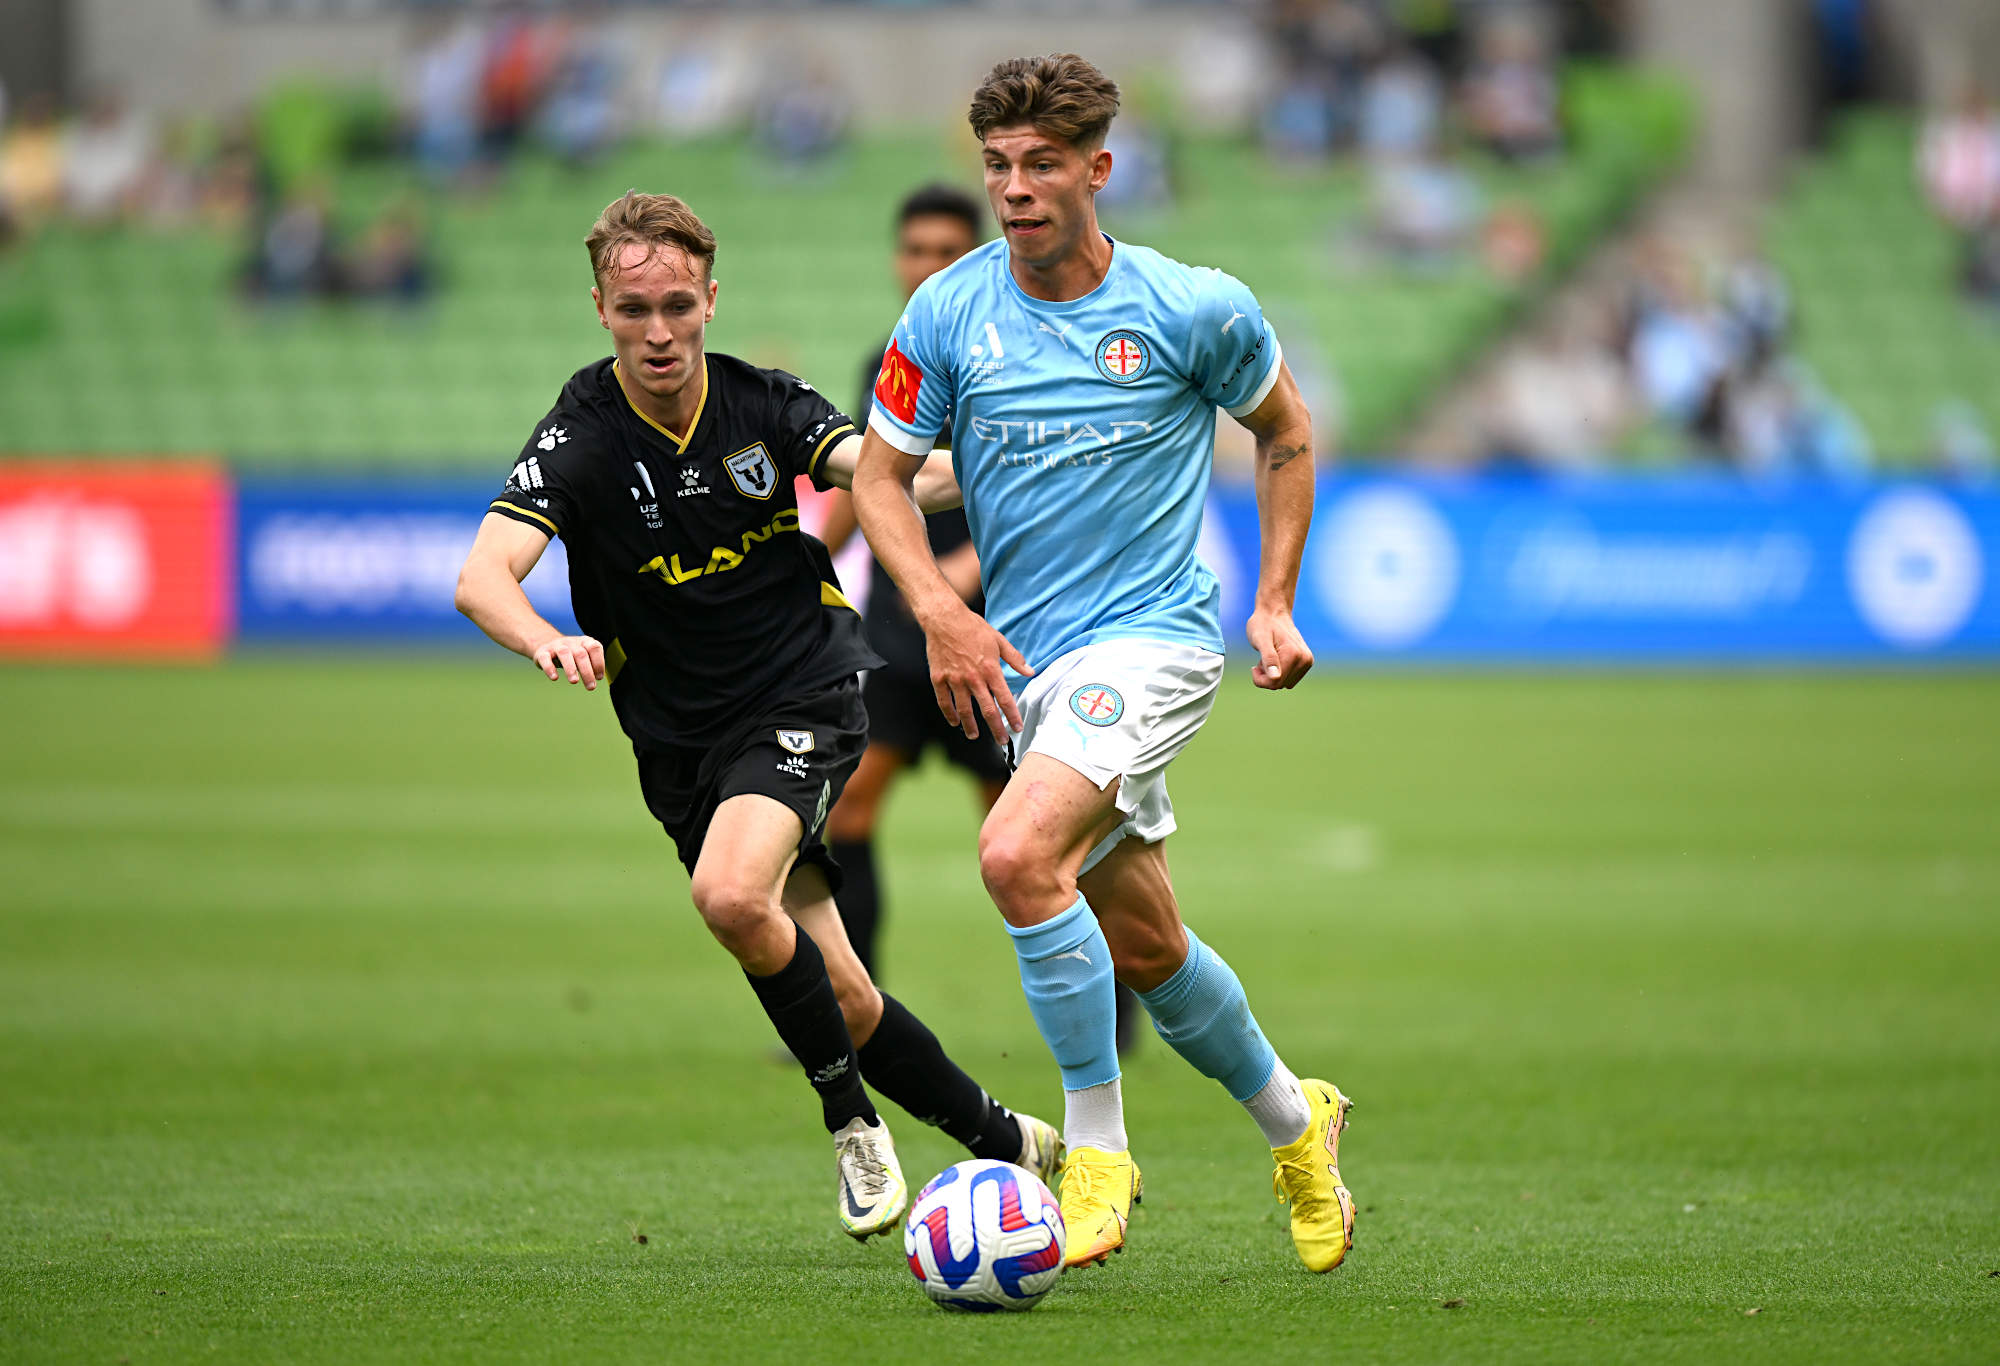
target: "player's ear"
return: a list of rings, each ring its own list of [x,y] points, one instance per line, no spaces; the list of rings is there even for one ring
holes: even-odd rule
[[[594,306],[601,325],[608,330],[610,325],[605,313],[601,291],[598,287],[593,286],[590,291]]]
[[[1089,162],[1089,188],[1092,193],[1100,192],[1106,186],[1112,167],[1112,153],[1106,148],[1100,147],[1091,154]]]
[[[708,299],[703,323],[712,322],[715,312],[717,297],[719,293],[719,282],[711,279],[708,286]]]

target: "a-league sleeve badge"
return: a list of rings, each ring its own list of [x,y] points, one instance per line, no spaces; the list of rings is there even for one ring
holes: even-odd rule
[[[797,755],[802,755],[813,750],[815,746],[814,732],[808,729],[778,729],[775,734],[779,743],[787,752]]]

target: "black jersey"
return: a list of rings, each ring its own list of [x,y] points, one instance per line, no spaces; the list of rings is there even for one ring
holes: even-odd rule
[[[625,394],[609,357],[575,372],[522,451],[493,511],[561,537],[568,548],[573,607],[580,629],[604,643],[613,702],[622,726],[637,746],[707,746],[782,698],[819,690],[881,662],[868,645],[859,616],[841,593],[825,545],[801,531],[793,478],[804,474],[825,488],[820,463],[833,443],[855,430],[853,424],[810,385],[783,371],[761,369],[726,355],[707,355],[704,392],[685,442],[640,413]]]
[[[899,588],[878,559],[873,565],[866,614],[869,641],[893,670],[929,677],[926,639]],[[940,557],[972,540],[969,525],[962,508],[928,515],[925,520],[932,556]],[[864,365],[858,412],[867,413],[873,402],[873,392],[888,342],[872,352]],[[984,598],[974,597],[971,610],[984,614]]]

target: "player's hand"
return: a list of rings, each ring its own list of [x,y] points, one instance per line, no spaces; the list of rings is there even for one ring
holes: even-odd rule
[[[1312,667],[1315,658],[1297,628],[1289,611],[1259,608],[1249,619],[1246,633],[1259,658],[1252,671],[1253,681],[1257,687],[1269,690],[1280,690],[1293,688]]]
[[[596,639],[583,635],[559,635],[537,647],[532,656],[533,661],[551,681],[558,681],[566,674],[568,681],[573,684],[581,682],[587,690],[594,690],[606,672],[603,647]]]
[[[982,617],[966,608],[927,628],[927,645],[934,692],[942,714],[969,738],[977,738],[982,716],[995,739],[1020,732],[1022,725],[1018,707],[1001,669],[1002,660],[1026,677],[1034,673],[1018,650]]]

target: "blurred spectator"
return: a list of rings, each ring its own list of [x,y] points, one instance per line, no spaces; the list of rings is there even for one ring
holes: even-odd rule
[[[1979,83],[1968,80],[1953,110],[1932,115],[1925,125],[1918,144],[1918,172],[1934,210],[1961,235],[1960,287],[1971,301],[1989,307],[2000,306],[2000,119]]]
[[[1343,131],[1336,108],[1335,87],[1328,77],[1296,61],[1266,108],[1260,125],[1264,150],[1274,158],[1304,161],[1330,158]]]
[[[419,163],[434,180],[451,183],[472,171],[480,154],[480,88],[486,47],[480,30],[470,19],[434,26],[416,56],[408,94],[415,152]]]
[[[246,275],[246,287],[251,296],[276,303],[339,294],[342,283],[331,218],[330,196],[323,183],[314,182],[304,187],[279,206],[258,237]]]
[[[749,81],[743,54],[698,30],[673,44],[662,62],[655,83],[655,107],[659,128],[669,136],[685,138],[716,134],[737,121],[749,105]]]
[[[1637,405],[1628,378],[1613,349],[1610,323],[1603,310],[1587,301],[1575,301],[1559,311],[1551,326],[1501,361],[1486,400],[1487,445],[1492,456],[1503,464],[1557,472],[1584,472],[1602,467],[1636,417]]]
[[[1451,157],[1442,143],[1434,143],[1425,156],[1379,165],[1373,172],[1371,199],[1372,238],[1381,249],[1405,267],[1430,268],[1440,266],[1467,244],[1480,216],[1480,194],[1470,174]]]
[[[343,284],[348,295],[357,299],[371,299],[407,305],[427,299],[434,285],[434,274],[425,249],[420,220],[414,205],[405,202],[390,207],[370,225],[345,270]]]
[[[1633,290],[1633,323],[1628,353],[1635,383],[1649,410],[1682,429],[1692,430],[1712,406],[1714,392],[1728,365],[1728,351],[1723,319],[1701,292],[1691,263],[1669,244],[1657,240],[1646,247],[1643,274]]]
[[[1920,178],[1934,208],[1944,220],[1963,232],[1973,232],[1993,218],[2000,207],[2000,121],[1979,84],[1968,82],[1953,110],[1934,114],[1925,125],[1919,141],[1918,158]]]
[[[539,119],[541,137],[564,162],[579,167],[595,161],[608,147],[617,133],[615,97],[618,72],[617,62],[607,42],[592,33],[574,38],[563,52],[550,81],[547,99]]]
[[[1356,142],[1363,156],[1376,161],[1419,156],[1438,137],[1442,98],[1436,76],[1426,61],[1413,49],[1403,45],[1392,50],[1366,77],[1361,88]]]
[[[24,225],[31,226],[55,211],[61,205],[64,182],[64,140],[54,101],[44,94],[25,100],[18,116],[0,137],[0,196],[10,207],[11,214]]]
[[[1526,160],[1558,151],[1561,140],[1557,85],[1542,25],[1536,12],[1521,6],[1507,6],[1494,13],[1477,32],[1475,54],[1460,89],[1465,125],[1475,141],[1506,160]]]
[[[67,135],[63,158],[64,202],[71,217],[85,224],[101,224],[121,219],[138,206],[141,192],[154,163],[155,143],[151,122],[126,106],[116,95],[104,94],[95,99]]]
[[[561,29],[549,21],[527,16],[501,18],[494,26],[487,43],[479,89],[483,148],[488,156],[498,160],[514,150],[530,128],[553,75],[563,47]]]
[[[827,158],[844,143],[849,129],[850,105],[845,93],[823,67],[811,59],[776,60],[771,64],[757,106],[754,129],[758,141],[781,164],[798,170]]]

